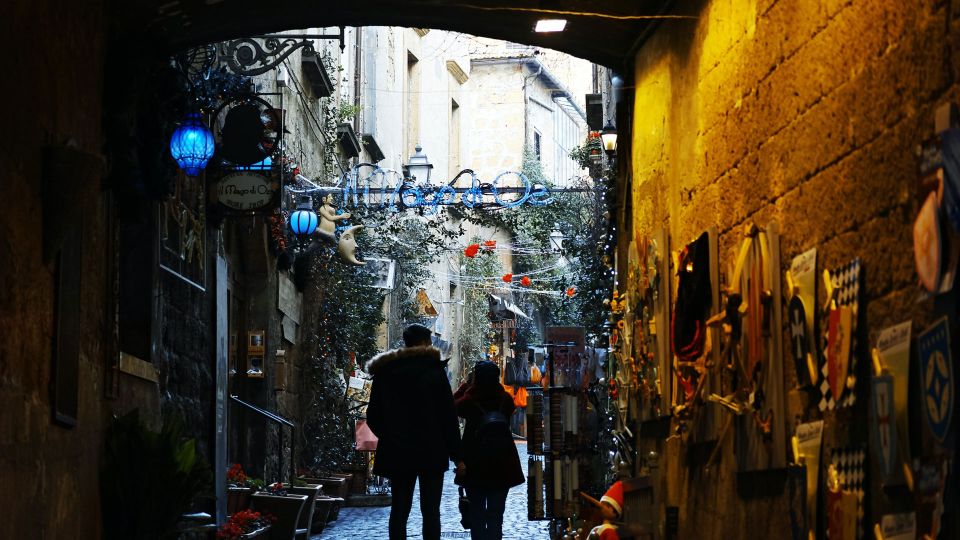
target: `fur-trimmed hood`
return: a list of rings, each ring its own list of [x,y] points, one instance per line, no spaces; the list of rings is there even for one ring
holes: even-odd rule
[[[439,350],[431,346],[420,346],[416,347],[408,347],[390,350],[375,356],[366,364],[366,372],[373,376],[383,372],[394,366],[399,365],[400,361],[411,366],[432,367],[430,366],[442,367],[441,355]]]

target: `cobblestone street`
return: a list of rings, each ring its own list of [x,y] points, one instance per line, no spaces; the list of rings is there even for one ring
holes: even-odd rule
[[[390,508],[367,508],[349,507],[341,510],[339,519],[331,524],[322,534],[314,536],[312,540],[388,540],[387,527]],[[521,540],[544,540],[548,539],[547,522],[531,522],[527,521],[526,483],[510,490],[504,517],[503,538]],[[451,473],[446,474],[441,509],[441,537],[445,539],[450,538],[469,538],[469,531],[465,531],[460,525],[460,514],[458,508],[458,490]],[[419,511],[419,488],[417,488],[408,525],[408,539],[421,539],[421,519]],[[526,442],[518,441],[518,449],[522,466],[526,475],[527,463]]]

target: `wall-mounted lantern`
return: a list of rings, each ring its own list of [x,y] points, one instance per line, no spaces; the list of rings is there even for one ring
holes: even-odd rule
[[[604,150],[610,158],[616,153],[617,144],[617,132],[615,127],[611,123],[607,123],[604,127],[601,133],[601,138]]]

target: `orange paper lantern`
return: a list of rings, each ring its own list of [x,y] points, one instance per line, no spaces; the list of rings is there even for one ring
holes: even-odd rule
[[[482,246],[484,250],[489,251],[491,251],[495,249],[497,244],[496,240],[486,240],[488,241],[484,241]]]
[[[506,283],[511,283],[513,278],[513,273],[509,273],[502,276],[502,280]]]
[[[528,287],[531,285],[532,281],[528,276],[525,276],[521,278],[521,284],[526,287]]]

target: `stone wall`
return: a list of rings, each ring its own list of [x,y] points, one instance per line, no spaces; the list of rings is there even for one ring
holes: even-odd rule
[[[154,344],[154,363],[160,375],[159,389],[162,396],[162,410],[164,417],[172,415],[184,420],[185,433],[197,440],[199,453],[213,465],[214,434],[215,358],[216,331],[214,322],[215,272],[208,270],[214,267],[217,236],[208,230],[206,258],[207,278],[203,291],[187,283],[177,276],[158,268],[157,312],[153,315],[160,320],[154,325],[160,334],[152,337]]]
[[[82,261],[78,423],[72,430],[52,424],[50,390],[55,268],[42,260],[41,150],[45,145],[62,144],[72,139],[80,150],[94,154],[101,152],[101,98],[104,38],[101,1],[70,5],[61,2],[16,0],[5,4],[1,35],[4,49],[18,52],[9,56],[5,68],[12,77],[4,88],[7,126],[0,138],[0,182],[6,203],[0,215],[0,342],[0,496],[4,517],[0,522],[0,538],[99,538],[98,467],[104,418],[103,379],[104,352],[102,347],[105,256],[104,251],[105,234],[101,200],[85,208],[82,232]]]
[[[958,21],[950,19],[948,2],[765,0],[701,0],[688,7],[692,20],[664,22],[638,52],[635,64],[632,134],[631,225],[634,233],[649,233],[666,226],[676,248],[712,225],[719,227],[721,263],[727,265],[747,223],[779,222],[782,229],[782,271],[794,256],[812,247],[818,248],[818,269],[833,268],[860,256],[865,267],[866,335],[872,344],[879,329],[911,318],[922,327],[931,315],[931,305],[919,302],[913,265],[911,226],[917,211],[915,145],[933,135],[934,108],[955,97],[954,78],[958,57],[951,53]],[[787,494],[750,499],[735,495],[752,480],[737,477],[732,437],[727,437],[720,455],[720,465],[709,470],[686,463],[687,448],[678,438],[661,445],[664,504],[680,507],[680,538],[786,537],[789,527]],[[866,439],[866,399],[856,409],[825,414],[824,456],[832,447]],[[795,391],[788,395],[787,434],[794,433],[794,418],[819,419],[817,407]],[[898,509],[873,483],[867,516]],[[785,389],[796,387],[791,358],[787,359]]]

